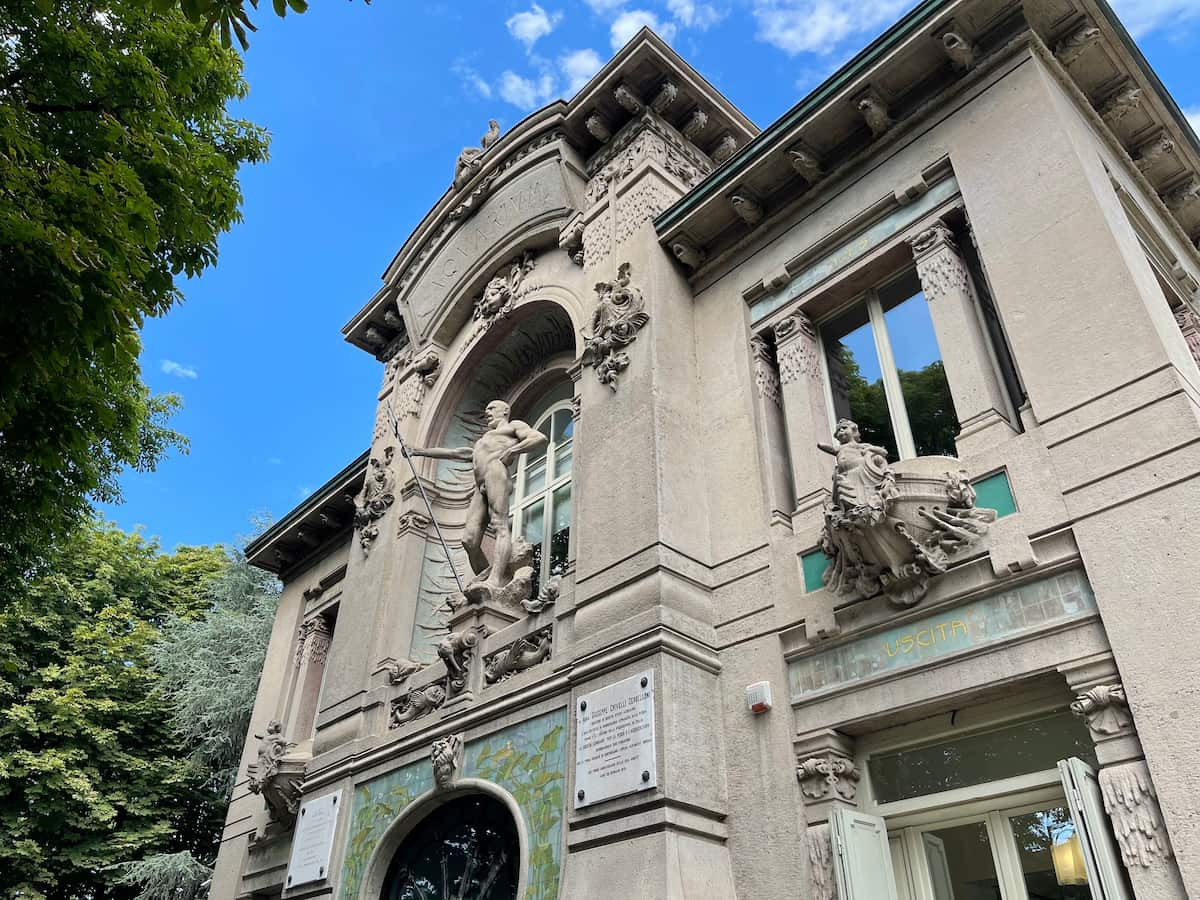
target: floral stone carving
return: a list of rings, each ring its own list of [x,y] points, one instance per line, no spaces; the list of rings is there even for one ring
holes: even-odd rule
[[[597,306],[592,316],[591,335],[585,335],[583,362],[592,366],[600,382],[607,385],[615,392],[618,375],[629,366],[629,358],[625,348],[635,340],[638,333],[649,321],[641,291],[630,284],[630,263],[624,263],[619,266],[617,278],[612,282],[600,282],[596,284]]]
[[[828,755],[823,757],[813,757],[805,760],[796,768],[803,795],[810,800],[821,800],[835,798],[851,801],[855,798],[860,772],[851,760],[838,756]]]
[[[270,813],[272,822],[277,824],[277,830],[287,830],[293,826],[299,808],[305,764],[304,759],[287,759],[287,752],[296,745],[282,737],[282,722],[275,720],[270,722],[265,735],[256,735],[260,740],[257,752],[257,761],[248,765],[248,787],[253,793],[262,795]]]
[[[1083,692],[1070,706],[1071,710],[1076,716],[1084,718],[1089,729],[1094,735],[1107,737],[1118,734],[1129,729],[1132,724],[1132,718],[1128,709],[1128,704],[1123,685],[1117,683],[1108,685],[1098,685]]]
[[[395,448],[389,446],[385,449],[383,461],[373,456],[369,461],[369,468],[363,490],[354,499],[355,510],[354,523],[359,531],[359,539],[364,555],[368,555],[371,545],[378,536],[377,522],[394,503],[394,476],[391,469]]]
[[[552,626],[548,625],[516,641],[505,649],[486,658],[484,669],[485,682],[494,684],[535,666],[549,658],[552,650]]]
[[[950,555],[980,539],[997,516],[995,510],[975,508],[975,491],[962,471],[937,475],[918,471],[896,472],[888,462],[886,449],[861,442],[857,425],[848,419],[839,420],[835,434],[839,446],[817,444],[820,449],[836,457],[832,496],[825,506],[821,547],[831,560],[824,577],[825,584],[839,595],[865,599],[883,591],[894,604],[906,607],[918,603],[926,593],[929,579],[946,571]],[[952,460],[929,456],[916,462],[927,471]]]
[[[444,789],[450,786],[456,778],[462,762],[464,744],[462,734],[451,734],[444,737],[434,740],[431,747],[431,763],[435,782],[438,788]]]

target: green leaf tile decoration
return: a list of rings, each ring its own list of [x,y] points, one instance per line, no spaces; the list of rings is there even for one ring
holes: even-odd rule
[[[567,712],[564,708],[515,725],[471,743],[465,749],[462,776],[488,780],[507,790],[518,802],[529,838],[529,884],[524,900],[553,900],[557,897],[563,849],[563,815],[566,766]],[[432,787],[432,769],[427,758],[355,787],[347,845],[341,873],[340,900],[356,900],[371,855],[382,836],[404,808]]]

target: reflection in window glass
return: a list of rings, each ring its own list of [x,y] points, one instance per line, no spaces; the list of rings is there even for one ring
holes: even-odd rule
[[[836,419],[849,418],[858,423],[861,439],[865,442],[886,448],[891,459],[899,459],[899,454],[887,402],[880,364],[866,305],[862,303],[822,327]]]
[[[954,439],[959,427],[927,301],[914,271],[879,290],[880,301],[910,427],[917,455],[956,455]]]
[[[1011,817],[1009,821],[1021,861],[1021,872],[1030,898],[1041,900],[1091,900],[1092,896],[1082,853],[1082,847],[1068,809],[1063,806],[1055,806],[1047,809]]]
[[[986,827],[982,821],[926,832],[921,837],[928,865],[935,900],[1001,900],[1002,896]]]
[[[885,803],[1055,768],[1058,760],[1076,756],[1095,766],[1094,745],[1083,722],[1067,710],[1049,716],[921,747],[886,753],[871,757],[868,766],[877,802]]]
[[[512,511],[514,532],[522,535],[533,548],[532,567],[536,575],[531,584],[531,594],[535,596],[549,577],[564,573],[567,567],[570,530],[574,422],[571,409],[567,404],[570,394],[569,385],[563,385],[548,393],[530,415],[532,427],[549,438],[547,445],[528,457],[519,459],[514,484]]]
[[[569,482],[553,492],[552,499],[553,521],[549,544],[550,556],[548,577],[564,574],[567,568],[571,511],[571,485]]]

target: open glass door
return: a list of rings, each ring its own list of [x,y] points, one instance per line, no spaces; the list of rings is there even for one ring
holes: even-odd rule
[[[1072,819],[1076,827],[1076,834],[1081,858],[1094,900],[1133,900],[1127,884],[1125,872],[1111,833],[1108,816],[1104,808],[1095,770],[1082,760],[1074,757],[1058,762],[1059,769]]]

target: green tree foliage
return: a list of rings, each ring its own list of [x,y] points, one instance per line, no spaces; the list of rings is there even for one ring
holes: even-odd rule
[[[132,896],[129,888],[118,888],[114,864],[135,860],[154,847],[211,854],[220,825],[220,806],[213,798],[206,771],[187,760],[170,725],[169,710],[149,655],[166,622],[200,615],[209,604],[202,586],[230,564],[222,548],[189,548],[174,554],[160,554],[155,544],[101,522],[80,526],[51,557],[49,571],[25,583],[0,615],[0,895],[25,897],[100,898]]]
[[[0,0],[0,577],[27,576],[88,509],[89,498],[107,502],[118,498],[117,475],[124,467],[151,468],[162,453],[183,440],[164,424],[176,400],[151,396],[140,377],[138,332],[146,317],[162,315],[182,297],[176,280],[196,275],[216,261],[218,236],[238,221],[241,195],[236,175],[241,164],[266,159],[268,135],[260,128],[228,115],[227,103],[246,94],[239,56],[208,37],[178,9],[159,13],[138,0],[114,0],[99,6],[83,0]]]
[[[257,31],[246,8],[246,0],[141,0],[144,4],[164,12],[173,10],[178,7],[191,21],[202,25],[206,34],[215,30],[219,32],[222,45],[230,48],[235,37],[243,50],[248,49],[249,45],[247,32]],[[276,15],[282,18],[289,12],[302,13],[309,9],[306,0],[270,0]],[[257,10],[259,6],[259,0],[249,0],[250,7]],[[371,0],[364,0],[369,6]]]

